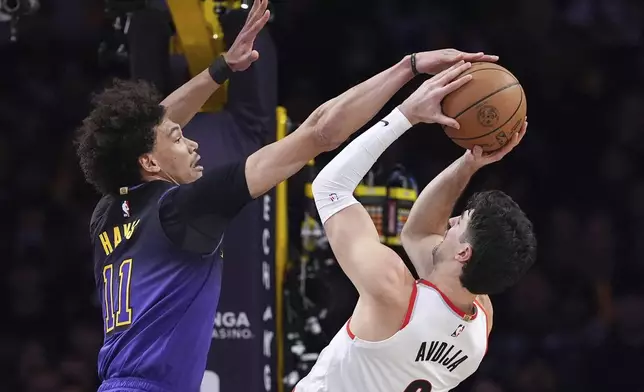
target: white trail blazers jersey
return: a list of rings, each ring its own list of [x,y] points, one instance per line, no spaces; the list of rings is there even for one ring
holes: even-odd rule
[[[355,337],[350,329],[350,319],[323,351],[309,374],[298,383],[293,392],[445,392],[451,390],[476,371],[487,350],[487,316],[481,304],[476,300],[474,313],[468,316],[458,308],[429,281],[419,280],[412,291],[409,308],[401,329],[390,338],[377,342],[368,342]]]

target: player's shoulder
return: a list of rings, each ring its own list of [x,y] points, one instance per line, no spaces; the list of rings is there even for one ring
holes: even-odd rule
[[[110,225],[119,224],[124,220],[128,220],[135,216],[140,216],[144,215],[149,211],[156,211],[159,207],[159,202],[164,195],[170,190],[177,187],[176,185],[163,181],[154,181],[140,184],[132,187],[122,188],[118,194],[110,194],[102,196],[94,208],[90,222],[90,233],[93,237],[105,227]]]
[[[476,300],[483,309],[484,310],[485,310],[488,315],[488,316],[492,316],[493,310],[492,302],[488,295],[477,295]]]
[[[492,302],[488,295],[477,295],[476,301],[485,313],[485,317],[487,324],[488,336],[491,331],[493,324],[493,309]]]
[[[96,205],[93,211],[90,221],[90,234],[92,238],[96,237],[97,233],[100,232],[105,225],[108,218],[110,210],[115,200],[114,196],[110,195],[103,195]]]

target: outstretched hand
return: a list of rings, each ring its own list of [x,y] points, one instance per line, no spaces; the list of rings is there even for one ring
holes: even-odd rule
[[[460,61],[425,82],[399,106],[399,110],[402,112],[412,125],[419,123],[436,123],[458,129],[461,127],[456,120],[443,114],[441,106],[441,102],[445,96],[458,89],[471,80],[473,76],[467,75],[459,78],[457,77],[471,67],[471,63]]]
[[[254,44],[256,37],[269,20],[271,11],[267,10],[268,4],[268,0],[255,0],[243,27],[228,51],[223,55],[229,67],[235,72],[244,71],[250,67],[252,63],[259,59],[259,52],[253,49]]]
[[[420,52],[416,54],[416,67],[419,72],[422,73],[433,75],[437,74],[458,63],[461,61],[470,62],[494,62],[498,61],[499,57],[495,55],[488,55],[483,52],[473,53],[464,52],[454,49],[443,49],[425,52]]]
[[[498,161],[504,157],[518,145],[526,134],[528,123],[526,117],[522,127],[519,132],[512,135],[509,142],[499,149],[495,151],[487,153],[484,153],[480,146],[476,146],[472,149],[465,152],[463,158],[466,163],[472,165],[476,170],[482,167]]]

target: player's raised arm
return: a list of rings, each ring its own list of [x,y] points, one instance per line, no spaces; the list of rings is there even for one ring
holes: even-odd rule
[[[321,153],[336,148],[352,134],[370,120],[400,88],[413,78],[413,74],[408,57],[393,66],[321,105],[312,113],[298,129],[283,139],[266,146],[250,156],[246,163],[246,178],[251,196],[257,197],[300,170],[306,163]]]
[[[427,277],[433,267],[432,252],[433,248],[441,242],[449,224],[449,220],[457,200],[460,196],[475,172],[474,168],[464,163],[463,159],[459,158],[432,180],[423,190],[411,209],[408,219],[401,232],[401,241],[406,252],[420,277]]]
[[[431,271],[433,264],[432,256],[433,250],[442,240],[443,236],[449,225],[455,223],[450,220],[450,216],[458,199],[464,190],[474,173],[483,166],[499,160],[515,147],[524,135],[527,127],[527,121],[520,132],[516,134],[508,144],[501,149],[491,154],[483,155],[482,150],[476,147],[474,151],[468,151],[444,170],[425,187],[411,209],[408,219],[402,230],[401,236],[402,244],[412,263],[421,277],[426,277]]]
[[[311,159],[323,152],[334,149],[346,140],[350,135],[363,126],[377,113],[394,94],[417,73],[435,73],[440,72],[443,76],[449,67],[464,63],[461,58],[481,59],[491,62],[496,58],[482,53],[470,54],[454,50],[425,52],[407,56],[397,64],[320,106],[309,117],[297,130],[284,139],[267,146],[250,156],[246,164],[246,175],[251,196],[256,197],[264,193],[280,182],[296,173]],[[455,121],[444,116],[438,107],[434,122],[456,127]],[[419,91],[425,91],[429,86],[427,82],[423,86]],[[461,84],[471,80],[467,76]],[[447,87],[442,87],[441,93],[445,93]],[[450,76],[455,77],[453,68]],[[415,112],[409,115],[416,116]]]
[[[330,244],[342,268],[362,296],[385,299],[397,298],[406,275],[404,265],[393,251],[380,243],[374,224],[366,211],[353,196],[355,188],[385,149],[414,124],[420,122],[432,123],[437,122],[454,124],[455,120],[446,117],[441,113],[440,102],[444,96],[469,81],[467,77],[452,81],[461,73],[469,67],[471,63],[459,63],[426,82],[398,108],[351,143],[332,160],[318,175],[313,183],[313,195]]]
[[[245,24],[226,54],[218,57],[209,68],[205,70],[177,89],[160,103],[166,108],[167,118],[183,127],[188,123],[217,89],[235,72],[240,72],[249,68],[253,62],[259,58],[259,53],[253,49],[255,39],[267,22],[271,12],[267,10],[268,0],[256,0],[249,13]]]
[[[216,246],[226,224],[246,204],[297,172],[310,160],[322,152],[335,148],[375,115],[384,105],[414,74],[409,56],[392,67],[320,106],[297,130],[283,139],[264,147],[244,160],[230,163],[206,172],[195,181],[184,181],[179,172],[162,170],[160,161],[149,154],[142,160],[152,174],[150,178],[165,179],[182,185],[169,194],[164,200],[161,212],[164,222],[185,222],[194,232],[209,238],[197,247],[188,246],[182,230],[176,230],[175,240],[189,250],[208,250]],[[454,78],[467,67],[469,63],[456,66],[449,72],[445,71],[422,85],[411,102],[423,102],[423,108],[429,107],[425,101],[435,99],[438,93],[441,97],[471,79],[466,77],[442,87],[438,86]],[[176,132],[176,142],[181,146],[185,145],[190,154],[190,177],[194,175],[195,169],[199,169],[196,143],[182,136],[180,128],[171,126],[169,130],[171,136]],[[433,60],[434,52],[418,53],[417,69],[424,71],[439,66],[444,66],[444,61]],[[417,112],[408,103],[407,114],[412,122],[423,121],[426,110]],[[443,116],[439,107],[432,115],[432,121],[454,126],[454,120]],[[162,162],[163,166],[171,169],[172,162]]]

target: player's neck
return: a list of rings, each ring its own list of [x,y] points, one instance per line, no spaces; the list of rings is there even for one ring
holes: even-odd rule
[[[176,185],[179,185],[177,181],[175,181],[170,175],[166,176],[164,171],[164,173],[162,174],[151,174],[143,175],[143,181],[148,182],[159,180],[168,182],[172,183]]]
[[[471,314],[473,310],[473,305],[476,295],[471,293],[461,285],[459,277],[444,273],[440,271],[434,270],[426,279],[436,286],[454,305],[467,314]]]

